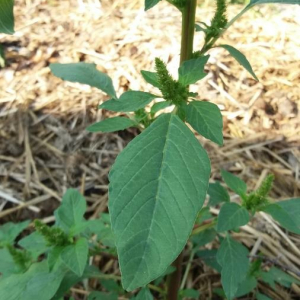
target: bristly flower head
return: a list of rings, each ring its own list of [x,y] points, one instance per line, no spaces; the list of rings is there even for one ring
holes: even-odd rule
[[[249,210],[253,211],[254,212],[259,210],[263,207],[269,203],[268,196],[273,184],[274,179],[274,175],[270,173],[264,180],[258,189],[255,191],[246,196],[246,197],[243,201],[243,205]]]
[[[213,38],[217,37],[219,34],[221,30],[225,28],[228,22],[226,14],[227,10],[226,0],[216,0],[217,4],[217,9],[213,18],[211,21],[211,24],[205,31],[206,34],[205,41],[208,42]]]
[[[179,82],[173,79],[171,75],[169,73],[167,69],[166,65],[161,59],[157,58],[155,58],[155,65],[158,78],[158,81],[160,86],[159,88],[162,94],[164,99],[168,101],[171,101],[173,104],[178,105],[183,102],[187,101],[188,95],[188,89]]]
[[[227,9],[226,0],[217,0],[217,9],[213,18],[211,22],[211,25],[216,28],[221,29],[225,28],[228,22],[226,14]]]

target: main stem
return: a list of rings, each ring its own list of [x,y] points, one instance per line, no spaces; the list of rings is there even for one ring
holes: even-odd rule
[[[192,58],[193,50],[194,37],[195,27],[195,18],[196,14],[197,0],[186,0],[186,4],[182,11],[182,25],[181,42],[180,65],[185,61]],[[168,278],[168,289],[167,300],[178,300],[178,294],[180,287],[182,269],[183,251],[178,257],[173,264],[176,269]]]
[[[195,28],[195,19],[197,3],[197,0],[186,0],[185,8],[183,9],[182,14],[182,28],[181,41],[181,45],[180,64],[181,64],[185,61],[191,59],[193,51],[194,36]]]

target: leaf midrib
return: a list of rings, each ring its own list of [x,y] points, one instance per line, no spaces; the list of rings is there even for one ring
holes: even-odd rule
[[[151,239],[151,231],[153,223],[155,213],[156,213],[158,197],[160,190],[161,182],[163,182],[162,177],[163,169],[165,169],[164,166],[164,162],[166,154],[166,150],[169,143],[167,142],[169,137],[171,125],[171,121],[173,117],[172,115],[171,115],[168,122],[168,127],[167,132],[165,138],[165,143],[162,152],[162,160],[160,168],[160,172],[157,181],[158,181],[155,198],[155,204],[153,210],[152,216],[147,237],[145,241],[145,247],[143,252],[143,256],[140,259],[140,261],[139,266],[137,270],[139,270],[141,265],[141,262],[144,261],[144,257],[146,252],[146,247],[147,249],[149,242],[150,237]],[[138,271],[137,271],[129,286],[134,282],[139,273]]]

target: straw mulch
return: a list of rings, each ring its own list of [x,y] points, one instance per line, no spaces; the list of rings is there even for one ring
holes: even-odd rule
[[[107,209],[107,174],[116,156],[138,132],[134,129],[114,134],[92,134],[85,131],[86,126],[111,114],[97,109],[98,104],[107,99],[100,91],[90,87],[62,81],[51,75],[48,65],[54,62],[62,63],[83,61],[96,63],[100,70],[108,73],[112,78],[117,91],[121,93],[129,89],[151,91],[151,87],[141,79],[140,70],[152,70],[154,58],[158,56],[167,62],[171,72],[175,73],[179,62],[180,14],[164,2],[147,13],[143,12],[143,1],[121,0],[117,1],[101,0],[25,0],[16,0],[16,34],[11,37],[0,35],[0,41],[6,48],[7,66],[0,71],[0,222],[39,218],[49,223],[53,221],[53,211],[60,203],[62,194],[69,187],[78,187],[88,200],[88,216],[94,218]],[[204,139],[199,138],[209,153],[212,164],[212,180],[220,179],[220,168],[224,168],[237,174],[246,181],[250,189],[256,188],[269,172],[276,176],[272,197],[275,201],[299,196],[300,186],[299,176],[300,156],[300,120],[299,116],[300,102],[300,6],[261,6],[247,14],[227,32],[222,43],[227,43],[237,47],[248,57],[260,82],[255,82],[246,71],[221,48],[212,49],[207,70],[209,74],[199,85],[192,86],[192,90],[199,93],[201,99],[209,99],[220,106],[223,114],[225,142],[223,147],[218,147]],[[288,233],[264,214],[258,214],[250,225],[233,235],[246,244],[254,255],[261,252],[296,274],[300,272],[300,237]],[[193,287],[200,290],[202,299],[209,299],[213,287],[220,287],[220,277],[196,260],[186,281],[186,287]],[[299,299],[300,289],[295,285],[289,290],[278,287],[276,294],[267,285],[259,285],[261,289],[273,299]],[[209,21],[213,13],[213,6],[202,6],[198,12],[198,20]],[[105,261],[105,271],[118,274],[117,262]],[[78,285],[76,299],[88,292]],[[231,6],[229,15],[233,15],[239,10],[240,6]],[[195,45],[199,48],[203,37],[197,33]],[[217,214],[219,209],[213,209],[212,213]]]

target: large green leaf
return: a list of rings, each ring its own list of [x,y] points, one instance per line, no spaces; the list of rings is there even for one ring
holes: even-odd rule
[[[195,59],[193,59],[183,62],[179,69],[179,82],[184,85],[187,86],[195,83],[199,80],[203,79],[207,74],[204,70],[204,68],[209,58],[209,55]]]
[[[145,0],[145,9],[146,11],[153,7],[161,1],[162,0]]]
[[[234,240],[228,235],[223,241],[218,251],[217,257],[218,263],[222,266],[221,277],[222,284],[224,291],[226,295],[229,300],[233,299],[236,293],[241,282],[246,278],[248,271],[249,267],[248,250],[241,244]]]
[[[203,101],[192,101],[187,107],[186,118],[187,122],[200,134],[205,137],[218,144],[221,145],[223,144],[223,125],[222,116],[220,110],[217,105],[209,102]]]
[[[39,299],[48,300],[52,299],[58,288],[63,278],[64,274],[63,270],[60,269],[54,272],[49,273],[46,262],[33,264],[27,272],[22,274],[16,274],[2,279],[0,282],[1,299],[10,300],[26,300]]]
[[[14,32],[14,16],[13,12],[14,0],[1,0],[0,3],[0,33],[11,34],[15,33]]]
[[[278,202],[268,205],[262,209],[265,212],[269,214],[285,228],[292,232],[297,233],[295,234],[300,234],[300,198],[296,198],[294,199],[286,200]]]
[[[116,94],[111,78],[106,74],[101,72],[96,69],[96,65],[92,63],[87,63],[82,62],[78,63],[63,64],[54,63],[50,65],[50,69],[54,75],[64,80],[73,82],[77,82],[95,87],[101,90],[110,96],[116,99]]]
[[[210,171],[210,164],[207,154],[193,134],[188,128],[175,114],[164,114],[159,117],[151,125],[129,144],[118,157],[110,173],[109,202],[109,209],[111,216],[112,228],[115,233],[123,286],[126,290],[130,291],[145,285],[162,274],[181,252],[191,232],[198,212],[203,204],[207,190]]]
[[[157,96],[154,95],[146,92],[136,91],[130,91],[123,93],[119,99],[118,100],[112,99],[109,100],[104,102],[104,103],[99,106],[100,109],[105,109],[117,112],[131,112],[136,111],[144,107],[157,97]]]
[[[83,222],[83,216],[85,212],[86,208],[86,202],[84,197],[77,190],[73,189],[68,189],[64,195],[62,201],[62,203],[55,213],[57,225],[63,228],[67,232],[71,232],[72,228]]]
[[[213,183],[211,183],[209,184],[208,195],[210,196],[209,201],[209,206],[214,206],[220,203],[224,202],[228,202],[230,201],[230,197],[227,190],[220,184],[221,183],[217,181]]]
[[[252,67],[249,62],[245,55],[235,48],[229,45],[221,45],[219,46],[227,50],[233,58],[234,57],[252,76],[258,81],[259,81],[252,68]]]
[[[223,179],[228,187],[236,193],[241,196],[245,194],[247,190],[247,186],[245,182],[241,179],[233,174],[224,170],[221,170],[221,174]]]
[[[235,203],[225,203],[222,207],[219,214],[218,218],[217,229],[219,232],[236,229],[248,223],[250,219],[248,211],[243,207]]]
[[[80,239],[76,241],[76,243],[66,247],[62,252],[61,254],[61,258],[68,268],[74,272],[77,276],[82,276],[83,273],[86,266],[88,255],[88,243],[86,239],[84,238],[80,238]]]
[[[132,120],[128,118],[122,117],[112,117],[96,123],[88,127],[87,130],[91,132],[112,132],[122,130],[136,125],[136,123]]]
[[[153,86],[159,88],[160,86],[158,79],[158,76],[156,72],[153,72],[142,70],[141,73],[146,82],[147,82]]]

